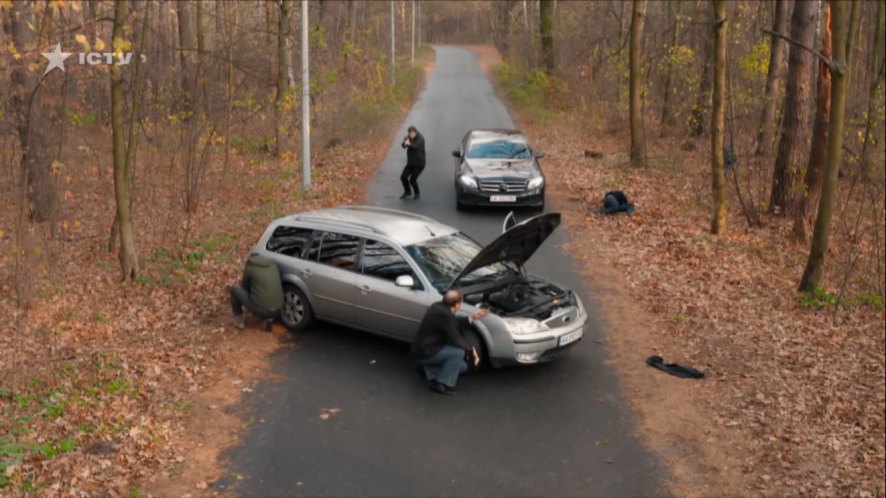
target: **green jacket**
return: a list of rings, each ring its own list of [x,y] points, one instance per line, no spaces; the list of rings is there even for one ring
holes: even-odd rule
[[[284,301],[282,286],[278,268],[274,262],[267,258],[253,253],[248,259],[242,280],[242,285],[249,293],[250,297],[254,304],[268,310],[277,310],[282,309]]]

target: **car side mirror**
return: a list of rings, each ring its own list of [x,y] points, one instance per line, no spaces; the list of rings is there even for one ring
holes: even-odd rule
[[[399,287],[411,288],[415,288],[415,281],[411,275],[399,275],[395,280],[395,285]]]
[[[534,155],[536,159],[539,159],[545,157],[545,153],[543,152],[535,152]]]
[[[461,152],[458,150],[453,150],[452,152],[452,156],[457,158],[461,158]]]

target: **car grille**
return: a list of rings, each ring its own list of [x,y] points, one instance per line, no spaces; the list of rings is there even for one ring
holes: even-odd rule
[[[495,193],[517,193],[526,191],[527,181],[525,180],[481,180],[479,184],[480,190],[484,192]]]

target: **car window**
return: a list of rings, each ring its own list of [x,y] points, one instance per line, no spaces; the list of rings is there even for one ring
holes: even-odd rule
[[[406,251],[426,275],[436,289],[442,292],[480,251],[482,247],[463,233],[454,233],[404,247]],[[514,270],[503,263],[496,263],[477,269],[464,277],[468,281]]]
[[[322,240],[323,236],[323,232],[316,231],[313,236],[311,240],[310,245],[304,257],[304,259],[312,261],[317,261],[319,254]]]
[[[304,255],[304,251],[310,240],[313,230],[288,226],[278,226],[273,233],[266,245],[267,250],[293,257],[300,258]]]
[[[318,257],[318,261],[321,263],[345,269],[356,270],[356,258],[360,240],[358,237],[330,232],[326,232],[323,236]]]
[[[506,139],[488,139],[474,140],[470,145],[467,154],[467,158],[508,159],[530,159],[532,156],[528,145],[524,140],[517,138],[510,138]]]
[[[362,270],[364,274],[371,276],[380,278],[394,282],[399,275],[412,275],[412,270],[405,258],[393,248],[383,243],[376,241],[367,239],[364,243],[362,257]]]

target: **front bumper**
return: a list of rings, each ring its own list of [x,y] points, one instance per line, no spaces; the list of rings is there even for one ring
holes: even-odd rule
[[[519,365],[542,363],[553,360],[557,358],[580,342],[583,337],[588,320],[588,314],[583,312],[578,319],[569,325],[535,334],[521,335],[512,335],[512,341],[508,344],[501,344],[497,351],[490,353],[490,359],[494,366]],[[567,337],[574,337],[567,344],[560,344]]]
[[[540,207],[544,205],[544,186],[518,193],[509,193],[505,194],[491,193],[484,192],[474,188],[465,186],[457,182],[456,189],[457,200],[461,206],[517,206]],[[508,195],[516,197],[513,202],[493,202],[491,196]]]

